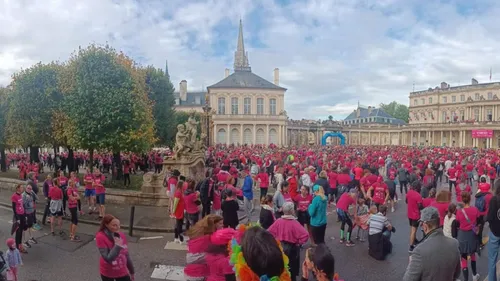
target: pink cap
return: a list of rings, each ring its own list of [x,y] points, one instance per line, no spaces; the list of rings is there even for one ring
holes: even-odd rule
[[[210,239],[212,244],[217,245],[223,245],[228,244],[235,235],[237,231],[231,228],[226,228],[218,230],[216,232],[212,234]]]
[[[8,238],[6,241],[6,245],[10,248],[12,248],[13,245],[15,245],[15,240],[12,238]]]

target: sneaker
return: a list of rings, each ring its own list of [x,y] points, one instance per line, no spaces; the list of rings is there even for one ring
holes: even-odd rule
[[[341,244],[342,244],[346,241],[344,239],[340,239],[339,242]]]
[[[473,276],[473,281],[478,281],[480,276],[481,275],[477,274]]]
[[[395,212],[395,208],[393,206],[391,209],[391,212]]]
[[[353,243],[353,242],[349,240],[350,241],[347,241],[345,245],[348,247],[351,247],[355,245],[355,243]]]
[[[70,239],[72,242],[81,242],[81,239],[77,236],[73,237]]]
[[[38,244],[38,242],[33,238],[31,238],[28,242],[32,243],[33,244]]]
[[[357,235],[355,239],[357,240],[360,240],[360,237],[358,236]]]
[[[174,243],[179,243],[180,244],[181,243],[180,239],[176,238],[174,239]]]
[[[20,252],[26,254],[29,252],[21,245],[19,245],[19,247],[18,247]]]
[[[28,241],[27,241],[22,244],[28,248],[31,248],[31,246]]]
[[[38,224],[34,224],[32,228],[33,228],[33,229],[38,231],[42,229],[42,227]]]
[[[59,234],[60,236],[64,236],[65,234],[65,232],[61,230],[60,232],[59,230]]]

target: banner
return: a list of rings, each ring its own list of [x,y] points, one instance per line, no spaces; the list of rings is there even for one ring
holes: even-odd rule
[[[490,130],[480,129],[478,130],[472,130],[472,138],[492,138],[493,136],[493,130]]]

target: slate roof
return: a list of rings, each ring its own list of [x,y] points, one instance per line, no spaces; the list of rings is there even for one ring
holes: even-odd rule
[[[371,108],[370,114],[368,108],[360,107],[359,108],[360,112],[360,116],[358,117],[357,118],[357,113],[358,112],[354,111],[344,119],[344,121],[353,120],[360,118],[377,117],[388,118],[393,120],[391,124],[400,124],[402,125],[407,123],[403,120],[395,118],[380,108]],[[374,123],[380,123],[378,122],[371,122]]]
[[[200,107],[205,105],[205,98],[206,92],[188,92],[186,96],[186,101],[179,100],[179,104],[175,106],[200,106]],[[180,93],[178,92],[174,92],[174,97],[177,101],[180,97]],[[196,100],[198,96],[200,101],[201,102],[197,103],[196,104]]]
[[[255,74],[250,71],[241,70],[237,70],[230,75],[217,83],[206,88],[208,89],[213,88],[213,89],[218,88],[247,88],[264,89],[268,89],[287,90],[284,88],[276,85]]]

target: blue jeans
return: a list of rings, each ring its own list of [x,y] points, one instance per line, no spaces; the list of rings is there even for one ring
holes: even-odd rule
[[[489,240],[487,245],[488,253],[488,281],[497,281],[496,269],[496,265],[498,258],[498,253],[500,246],[500,237],[495,236],[490,230],[489,235]]]

